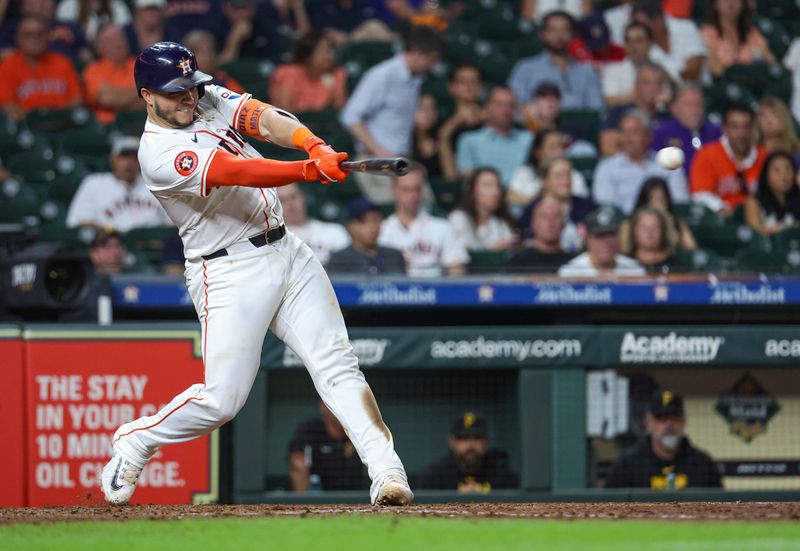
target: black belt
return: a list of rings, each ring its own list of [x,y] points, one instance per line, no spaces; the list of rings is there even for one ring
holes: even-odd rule
[[[286,229],[284,225],[278,227],[257,235],[248,239],[255,248],[259,248],[277,241],[283,238],[286,233]],[[218,258],[228,256],[229,254],[227,250],[223,248],[207,255],[203,255],[202,258],[207,261]]]

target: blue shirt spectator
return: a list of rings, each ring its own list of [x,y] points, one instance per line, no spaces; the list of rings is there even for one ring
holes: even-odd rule
[[[340,121],[353,135],[360,153],[377,156],[409,155],[411,151],[412,129],[423,75],[432,69],[438,62],[444,47],[443,39],[432,28],[420,26],[411,28],[406,39],[405,51],[373,67],[365,73],[340,114]]]
[[[456,165],[459,173],[466,175],[478,167],[493,167],[500,173],[504,187],[507,187],[514,171],[525,163],[533,142],[533,134],[526,130],[519,130],[512,127],[515,108],[514,96],[510,89],[498,86],[492,90],[486,104],[486,124],[480,129],[464,133],[458,138],[456,156]]]
[[[689,195],[685,174],[680,170],[666,170],[657,163],[649,149],[652,138],[652,124],[649,115],[643,110],[635,109],[625,113],[621,121],[620,152],[604,159],[598,165],[594,174],[592,186],[593,197],[596,203],[616,206],[626,214],[631,214],[642,184],[647,177],[660,176],[668,182],[670,194],[676,203],[688,201]]]
[[[677,93],[670,106],[671,118],[663,121],[655,127],[651,149],[655,151],[668,146],[674,146],[682,149],[685,156],[683,167],[684,173],[688,176],[690,167],[696,153],[702,147],[720,138],[722,134],[720,127],[705,118],[704,105],[702,91],[695,85],[684,85]]]
[[[512,71],[508,83],[514,93],[520,106],[531,100],[534,92],[541,83],[547,81],[555,83],[561,92],[563,109],[601,109],[603,105],[602,91],[598,75],[590,65],[573,61],[569,56],[567,48],[574,35],[574,21],[566,12],[554,11],[546,15],[542,22],[540,38],[546,51],[536,56],[525,58],[517,62]]]

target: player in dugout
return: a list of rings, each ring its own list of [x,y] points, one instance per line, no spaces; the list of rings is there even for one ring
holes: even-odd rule
[[[308,246],[285,228],[281,205],[274,188],[297,181],[331,183],[342,182],[349,174],[340,165],[349,155],[337,152],[286,111],[211,83],[212,77],[198,70],[194,53],[180,44],[161,41],[146,48],[138,57],[133,70],[137,89],[147,107],[147,118],[138,154],[145,183],[178,228],[185,248],[187,286],[201,324],[204,380],[186,389],[154,415],[123,424],[112,437],[112,458],[102,472],[101,485],[107,501],[121,506],[129,501],[148,460],[164,445],[187,441],[208,433],[232,419],[244,405],[259,369],[262,346],[268,329],[298,354],[306,367],[322,400],[342,423],[372,481],[369,498],[374,505],[407,505],[413,498],[403,465],[394,449],[394,443],[352,349],[337,298],[323,268]],[[264,158],[244,139],[246,135],[307,153],[308,160],[282,162]]]
[[[686,422],[682,396],[672,391],[661,389],[654,393],[645,416],[645,425],[648,433],[642,440],[624,452],[611,466],[605,484],[605,488],[649,488],[655,490],[675,490],[700,487],[707,488],[722,487],[721,475],[714,461],[704,452],[694,447],[684,433]]]
[[[508,489],[519,488],[518,476],[513,472],[508,464],[508,456],[505,451],[489,448],[489,435],[486,420],[474,412],[468,411],[454,420],[450,436],[448,440],[450,453],[430,465],[419,475],[418,486],[422,489],[456,490],[462,493],[488,493],[496,489]]]

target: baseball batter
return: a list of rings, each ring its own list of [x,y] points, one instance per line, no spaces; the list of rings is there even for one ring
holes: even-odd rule
[[[330,183],[344,180],[348,174],[338,166],[348,154],[338,153],[288,113],[252,98],[209,84],[213,77],[198,71],[193,53],[178,43],[164,42],[147,47],[137,58],[134,69],[136,86],[145,102],[148,116],[138,156],[146,184],[180,230],[185,252],[187,285],[201,324],[205,380],[186,389],[156,414],[122,425],[112,437],[112,457],[102,472],[102,488],[108,502],[125,505],[131,497],[142,469],[161,445],[183,442],[210,432],[233,418],[245,403],[259,368],[262,344],[268,328],[302,359],[322,400],[341,422],[371,477],[370,502],[380,505],[406,505],[413,499],[403,466],[394,449],[391,433],[383,422],[376,401],[357,364],[333,289],[322,267],[307,245],[284,229],[281,207],[273,188],[298,181]],[[309,160],[286,162],[264,159],[243,139],[242,134],[308,152]]]

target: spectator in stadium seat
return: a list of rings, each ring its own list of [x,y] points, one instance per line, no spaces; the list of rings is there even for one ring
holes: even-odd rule
[[[378,244],[402,251],[406,261],[408,275],[416,277],[437,277],[443,275],[463,275],[470,257],[451,224],[445,219],[435,217],[422,210],[423,186],[426,177],[424,167],[413,164],[406,175],[392,179],[392,191],[396,211],[382,223]]]
[[[548,81],[539,84],[534,92],[532,100],[519,108],[525,127],[536,135],[540,131],[557,129],[559,120],[562,110],[561,93],[557,85]]]
[[[522,59],[515,64],[508,81],[509,86],[514,92],[518,105],[524,105],[533,98],[533,93],[541,82],[548,81],[555,83],[559,87],[562,97],[562,105],[564,109],[600,109],[604,106],[600,84],[594,68],[587,64],[574,61],[570,58],[567,48],[574,35],[575,23],[571,16],[565,12],[556,10],[547,14],[541,23],[540,38],[546,51],[538,55]]]
[[[654,208],[660,210],[667,219],[667,223],[670,228],[670,232],[676,236],[676,248],[683,251],[693,251],[698,248],[697,243],[691,230],[686,221],[677,215],[669,191],[667,181],[660,177],[654,176],[646,179],[642,185],[634,207],[634,212],[644,208]],[[630,239],[630,220],[625,220],[621,223],[620,232],[620,249],[625,254],[629,254],[632,247]]]
[[[611,466],[605,484],[605,488],[649,488],[655,490],[677,490],[687,488],[722,488],[722,480],[718,467],[706,453],[693,446],[684,433],[686,421],[682,396],[672,391],[660,389],[656,392],[650,402],[645,418],[647,434],[639,443],[624,452]]]
[[[724,216],[730,215],[737,206],[744,204],[748,196],[754,194],[766,155],[763,148],[755,144],[755,115],[749,105],[733,103],[727,106],[723,114],[723,134],[720,139],[705,146],[697,153],[690,169],[691,192],[693,201],[701,203]]]
[[[306,29],[291,29],[291,23],[283,18],[277,3],[265,1],[239,0],[223,0],[222,4],[224,17],[223,22],[223,35],[216,38],[221,46],[219,61],[220,65],[239,60],[281,61],[284,53],[282,41],[302,35]]]
[[[20,16],[17,20],[10,20],[0,28],[0,59],[14,52],[18,26],[24,16],[36,16],[44,20],[49,31],[47,34],[48,50],[59,53],[67,57],[73,62],[90,62],[93,58],[84,34],[79,25],[74,22],[56,19],[55,0],[21,0],[19,12]]]
[[[277,194],[283,208],[283,214],[286,228],[308,244],[321,264],[326,265],[332,253],[340,250],[350,245],[350,238],[345,228],[340,224],[321,221],[308,216],[306,198],[301,188],[296,184],[291,184],[277,189]]]
[[[606,64],[601,69],[603,97],[608,106],[623,104],[629,104],[635,100],[634,87],[638,68],[650,61],[649,53],[652,46],[652,33],[647,26],[634,22],[627,26],[625,32],[625,42],[626,56],[623,60]]]
[[[468,178],[476,168],[486,166],[494,168],[500,173],[504,187],[506,187],[514,170],[524,163],[533,142],[533,134],[528,131],[514,128],[515,101],[513,92],[505,86],[496,86],[490,92],[485,107],[485,125],[478,130],[463,133],[458,139],[456,158],[456,166],[462,177]]]
[[[499,173],[495,169],[487,167],[478,167],[468,179],[466,188],[463,192],[459,206],[450,213],[448,219],[467,250],[507,250],[517,241],[514,231],[516,225],[507,208]]]
[[[650,51],[650,60],[664,68],[673,80],[679,83],[683,81],[697,81],[701,76],[703,64],[706,53],[697,27],[691,19],[678,19],[664,14],[659,0],[637,0],[632,11],[632,20],[639,22],[649,27],[653,36],[653,45]]]
[[[351,239],[351,245],[339,251],[332,253],[326,270],[332,274],[360,274],[364,275],[389,274],[404,274],[406,270],[405,260],[400,250],[379,245],[378,240],[383,219],[380,209],[368,199],[362,197],[352,201],[349,206],[346,227]]]
[[[450,435],[448,439],[449,453],[428,466],[419,475],[415,487],[421,489],[454,490],[463,493],[489,493],[493,490],[518,488],[519,482],[517,474],[511,470],[507,453],[502,450],[489,448],[490,440],[486,420],[478,414],[468,411],[454,420]]]
[[[17,28],[17,51],[4,59],[0,66],[3,76],[0,80],[0,105],[8,118],[16,121],[21,120],[29,111],[42,108],[63,109],[81,105],[81,91],[78,77],[70,60],[64,55],[54,52],[48,51],[48,21],[38,16],[27,15],[22,17]]]
[[[612,207],[601,207],[590,214],[586,220],[586,251],[560,267],[557,274],[562,277],[604,277],[627,276],[641,276],[646,274],[644,268],[635,260],[620,254],[618,232],[620,225],[617,214]]]
[[[679,147],[683,151],[685,159],[682,167],[684,172],[688,176],[691,165],[698,150],[705,145],[719,139],[721,132],[720,127],[706,118],[702,90],[696,84],[688,83],[680,86],[670,104],[671,117],[658,123],[654,129],[651,150],[656,151],[669,146]]]
[[[707,66],[713,77],[721,77],[729,66],[736,64],[751,64],[756,62],[775,63],[776,59],[770,50],[766,40],[754,24],[752,9],[749,0],[711,0],[706,19],[699,29],[707,52]]]
[[[438,63],[444,48],[444,42],[440,35],[432,29],[417,25],[408,31],[405,43],[405,51],[370,68],[363,76],[340,114],[340,120],[353,136],[358,153],[356,158],[373,157],[393,157],[411,154],[413,121],[422,82],[422,77]],[[378,204],[383,204],[391,201],[391,192],[384,177],[357,172],[354,176],[363,194]]]
[[[423,165],[426,169],[430,177],[438,177],[442,175],[442,171],[439,147],[440,143],[438,139],[439,113],[436,97],[431,94],[422,94],[419,99],[417,109],[415,113],[412,144],[412,157],[414,161]]]
[[[462,133],[480,128],[485,120],[485,112],[479,101],[485,88],[481,70],[475,65],[467,63],[459,65],[452,70],[448,84],[448,91],[453,100],[454,106],[453,114],[439,126],[438,136],[441,168],[443,176],[451,180],[458,178],[458,172],[456,167],[455,152],[457,141]]]
[[[288,465],[292,490],[296,492],[305,492],[312,490],[337,491],[362,489],[367,487],[364,470],[358,454],[346,434],[340,422],[324,404],[320,401],[319,408],[321,416],[307,419],[296,426],[288,446]],[[312,476],[317,487],[312,488]]]
[[[98,229],[95,238],[89,248],[89,256],[97,276],[110,276],[122,274],[125,270],[125,263],[127,255],[127,249],[125,245],[123,236],[118,230],[107,228]]]
[[[660,209],[651,207],[643,207],[634,211],[629,224],[624,228],[629,233],[624,240],[631,245],[629,250],[621,249],[623,253],[633,258],[650,273],[659,273],[679,270],[683,267],[674,254],[677,238],[674,227],[670,225],[670,220],[665,212]]]
[[[181,43],[192,51],[195,55],[198,68],[205,73],[211,75],[213,78],[212,84],[222,86],[236,93],[242,94],[246,91],[239,82],[226,72],[219,69],[217,41],[212,33],[206,30],[195,30],[188,33],[183,39]]]
[[[766,156],[755,195],[747,197],[745,205],[745,222],[756,231],[763,235],[770,236],[778,233],[790,227],[796,227],[800,221],[800,188],[797,183],[797,170],[794,163],[793,157],[784,151],[775,151]]]
[[[157,42],[165,40],[166,0],[134,0],[132,22],[124,27],[125,32],[129,45],[130,52],[135,56],[145,48]]]
[[[794,157],[796,165],[800,166],[800,142],[795,129],[795,123],[788,108],[779,98],[772,96],[766,96],[760,100],[756,113],[756,143],[764,148],[767,153],[775,151],[784,151],[789,153]]]
[[[124,233],[135,228],[172,225],[159,202],[147,189],[142,178],[137,156],[139,143],[139,138],[124,136],[115,139],[112,143],[110,158],[111,172],[91,174],[84,179],[72,200],[66,218],[67,227],[92,226],[98,228],[111,227]]]
[[[331,38],[321,31],[311,30],[297,40],[294,47],[292,62],[278,67],[270,79],[268,95],[272,104],[293,113],[308,111],[318,111],[331,108],[338,110],[342,108],[347,100],[347,74],[343,67],[335,66],[335,55],[334,44]]]
[[[592,189],[594,199],[599,204],[613,205],[619,208],[626,214],[631,213],[643,181],[649,176],[660,176],[668,180],[671,196],[675,202],[686,202],[688,198],[688,189],[685,176],[682,170],[666,170],[658,164],[649,148],[652,141],[652,119],[647,112],[634,108],[624,114],[620,123],[621,134],[620,139],[621,151],[600,161],[594,173]]]
[[[106,25],[98,32],[95,47],[100,59],[84,69],[83,76],[85,88],[85,101],[87,106],[93,110],[96,119],[103,124],[112,124],[116,118],[117,112],[124,110],[140,108],[140,101],[133,77],[133,68],[136,58],[130,54],[125,36],[121,27],[114,25]]]
[[[602,124],[599,139],[600,152],[604,156],[609,156],[618,153],[620,149],[620,124],[623,114],[632,109],[641,109],[649,114],[653,122],[664,119],[668,116],[666,110],[672,96],[672,87],[668,77],[661,67],[648,62],[640,66],[636,74],[634,89],[634,99],[631,103],[616,105],[609,109]]]
[[[533,207],[530,222],[530,228],[533,238],[527,241],[525,247],[512,256],[506,263],[506,272],[513,273],[556,273],[560,266],[570,261],[576,255],[564,251],[561,247],[561,235],[567,224],[567,218],[564,213],[560,202],[552,196],[545,196]]]
[[[99,31],[105,25],[110,24],[121,26],[129,24],[131,20],[131,13],[129,8],[123,0],[60,0],[56,8],[55,16],[57,20],[75,22],[80,26],[84,35],[89,43],[94,43]]]
[[[542,181],[538,173],[540,166],[547,160],[565,156],[565,143],[566,139],[563,133],[557,130],[542,130],[535,135],[532,147],[526,164],[519,167],[514,171],[510,180],[507,196],[507,200],[510,205],[523,206],[529,204],[540,191],[542,187]],[[589,193],[588,187],[582,174],[573,168],[571,174],[572,196],[587,197]]]
[[[572,192],[571,175],[573,171],[571,162],[563,157],[556,157],[542,162],[539,169],[539,175],[542,180],[542,188],[537,198],[525,208],[519,222],[521,228],[524,233],[530,226],[530,220],[533,210],[542,197],[550,196],[558,200],[562,208],[562,213],[566,216],[567,222],[566,228],[561,232],[561,247],[570,253],[582,249],[585,232],[584,222],[586,217],[598,207],[591,198],[574,196]]]
[[[603,66],[608,63],[622,61],[626,55],[625,48],[611,42],[608,27],[601,13],[595,12],[578,19],[577,27],[578,31],[577,36],[573,39],[568,48],[570,55],[576,60],[591,64],[598,70],[602,70]]]

